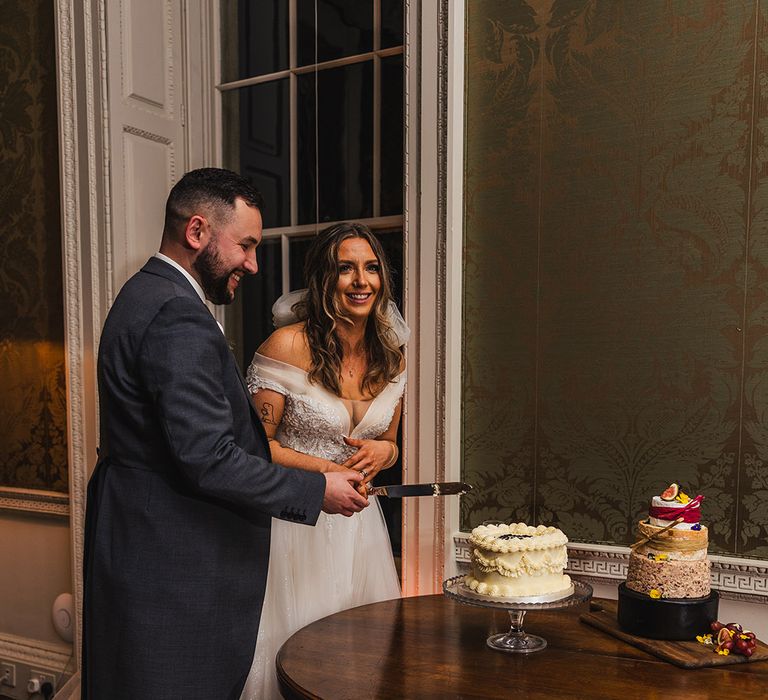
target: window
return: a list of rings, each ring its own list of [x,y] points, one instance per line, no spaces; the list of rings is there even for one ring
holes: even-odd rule
[[[256,349],[271,331],[271,306],[280,294],[303,286],[303,258],[310,236],[333,222],[351,220],[364,221],[381,237],[396,272],[402,270],[403,132],[403,0],[297,0],[255,3],[244,0],[222,1],[222,97],[224,166],[249,176],[263,193],[267,204],[264,212],[265,238],[260,253],[261,274],[245,283],[240,304],[227,319],[245,367]],[[398,301],[401,293],[400,276],[396,274]]]
[[[243,281],[238,301],[227,310],[227,329],[245,370],[257,348],[272,331],[271,306],[282,293],[305,287],[302,262],[311,238],[318,231],[337,221],[362,221],[378,235],[393,267],[396,301],[402,305],[403,149],[403,0],[283,0],[252,2],[245,0],[222,0],[222,68],[223,166],[249,176],[265,197],[264,240],[258,251],[260,274]],[[401,471],[398,465],[381,476],[392,483],[400,482]],[[399,540],[399,526],[391,533],[394,546]]]

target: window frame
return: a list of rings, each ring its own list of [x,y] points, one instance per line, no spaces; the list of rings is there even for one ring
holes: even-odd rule
[[[282,294],[290,291],[290,241],[315,233],[338,222],[317,222],[319,202],[317,170],[315,181],[315,224],[298,224],[298,154],[297,107],[298,99],[297,80],[299,76],[371,61],[373,66],[373,217],[355,220],[366,225],[373,231],[403,228],[405,215],[380,216],[381,132],[381,60],[392,56],[405,55],[404,45],[381,49],[381,0],[373,0],[373,51],[301,66],[297,65],[297,0],[289,0],[288,24],[289,30],[289,67],[284,70],[253,76],[232,81],[223,81],[219,74],[216,84],[219,133],[218,160],[223,161],[223,133],[221,116],[223,99],[226,92],[279,80],[289,78],[290,160],[289,170],[290,186],[290,224],[286,226],[264,228],[263,239],[279,238],[281,243],[282,277]],[[221,3],[217,0],[215,4],[217,13],[221,11]],[[316,123],[316,143],[319,142]]]

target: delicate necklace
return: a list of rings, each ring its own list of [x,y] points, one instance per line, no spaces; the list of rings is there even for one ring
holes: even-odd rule
[[[357,356],[351,356],[344,364],[346,367],[346,371],[350,378],[354,378],[354,370],[357,369],[359,364]]]

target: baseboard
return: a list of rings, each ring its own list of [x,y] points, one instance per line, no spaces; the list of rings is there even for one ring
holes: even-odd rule
[[[30,665],[36,665],[62,673],[67,670],[71,673],[74,669],[66,667],[74,662],[72,645],[43,642],[38,640],[0,633],[0,658],[5,658]]]
[[[4,695],[12,700],[31,697],[26,690],[28,681],[32,678],[47,674],[54,685],[56,692],[55,696],[58,700],[60,690],[69,681],[70,675],[76,671],[74,652],[71,645],[42,642],[38,640],[0,633],[0,659],[13,665],[17,683],[13,688],[0,687],[0,698]]]

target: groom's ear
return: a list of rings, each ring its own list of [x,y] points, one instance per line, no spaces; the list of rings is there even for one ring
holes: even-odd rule
[[[198,251],[205,247],[210,231],[210,227],[208,221],[204,216],[195,214],[187,222],[184,233],[185,244],[192,249]]]

